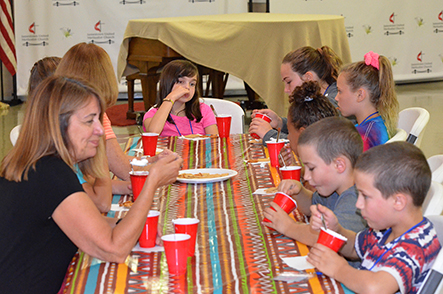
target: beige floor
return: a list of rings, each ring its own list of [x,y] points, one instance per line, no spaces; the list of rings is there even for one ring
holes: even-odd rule
[[[397,86],[397,92],[401,110],[405,108],[416,106],[426,108],[430,113],[431,118],[427,126],[421,146],[421,147],[427,158],[436,154],[443,154],[443,82],[434,82],[430,83],[423,83],[400,85]],[[12,148],[9,138],[9,134],[12,128],[18,124],[20,124],[23,119],[25,107],[26,103],[21,105],[12,107],[6,111],[0,112],[0,158],[3,158],[6,153]],[[127,134],[129,135],[138,132],[134,125],[129,127],[114,127],[115,133],[123,135]],[[120,103],[126,103],[123,101]]]

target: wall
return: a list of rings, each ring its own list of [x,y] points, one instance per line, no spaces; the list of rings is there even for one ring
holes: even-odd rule
[[[16,0],[14,4],[17,54],[18,64],[18,95],[26,94],[27,81],[29,77],[29,70],[36,61],[47,56],[61,56],[71,47],[80,42],[92,42],[104,48],[110,56],[115,68],[120,45],[128,20],[133,19],[196,15],[203,15],[247,12],[247,2],[243,0],[92,0]],[[120,84],[120,91],[126,91],[126,85]]]
[[[368,0],[270,0],[270,13],[319,14],[343,15],[345,19],[345,24],[351,50],[353,61],[361,61],[366,52],[373,51],[388,57],[393,65],[394,77],[397,82],[405,82],[427,80],[443,80],[443,2],[439,0],[428,0],[424,1],[414,0]]]

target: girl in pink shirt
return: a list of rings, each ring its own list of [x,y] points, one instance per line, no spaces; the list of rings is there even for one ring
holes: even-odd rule
[[[145,131],[150,132],[158,133],[162,136],[184,136],[192,134],[210,135],[218,133],[215,116],[209,106],[200,102],[198,89],[196,89],[199,76],[197,67],[189,61],[183,60],[176,60],[167,64],[162,71],[160,78],[160,94],[156,102],[156,106],[150,109],[144,116],[143,123]]]

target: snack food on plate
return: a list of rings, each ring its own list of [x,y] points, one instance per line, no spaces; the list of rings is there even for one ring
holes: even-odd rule
[[[272,188],[268,188],[264,190],[266,192],[264,193],[268,193],[269,194],[278,192],[278,188],[276,187],[270,187]]]
[[[180,174],[179,174],[178,178],[189,179],[194,179],[213,178],[217,178],[227,176],[230,174],[228,173],[195,173],[197,174],[189,173],[182,173]]]
[[[133,201],[126,201],[124,202],[119,204],[120,207],[125,207],[129,208],[132,207],[133,203]]]
[[[269,162],[269,159],[267,158],[260,158],[258,159],[250,159],[246,161],[249,163],[254,163],[265,162]]]

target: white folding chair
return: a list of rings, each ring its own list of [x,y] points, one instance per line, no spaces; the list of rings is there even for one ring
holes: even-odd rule
[[[427,123],[429,122],[430,116],[429,112],[425,109],[420,107],[410,107],[412,108],[407,108],[399,112],[399,118],[397,127],[402,129],[406,131],[409,135],[407,141],[417,146],[420,146],[424,133]]]
[[[16,142],[19,135],[20,130],[21,126],[22,125],[18,125],[16,126],[11,130],[10,135],[10,140],[13,146],[14,146]]]
[[[397,132],[393,137],[389,139],[386,143],[389,143],[397,141],[406,141],[408,135],[406,131],[400,128],[397,128]]]
[[[443,155],[434,155],[427,159],[429,165],[432,173],[432,180],[443,184]]]
[[[443,250],[440,251],[431,269],[425,279],[422,285],[417,293],[420,294],[431,294],[429,293],[438,294],[443,294]],[[437,236],[441,244],[443,244],[443,215],[432,215],[426,217],[432,222],[437,233]]]
[[[210,106],[212,105],[217,113],[218,114],[228,114],[232,116],[231,127],[230,134],[235,134],[244,133],[244,118],[245,114],[242,108],[237,104],[231,101],[223,99],[211,98],[201,98],[201,101]]]
[[[440,183],[433,181],[432,180],[430,189],[426,197],[422,206],[423,214],[424,216],[433,215],[440,215],[443,211],[443,185]]]

